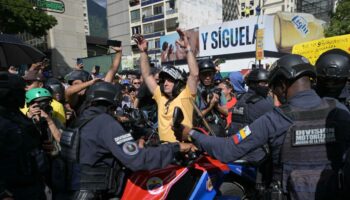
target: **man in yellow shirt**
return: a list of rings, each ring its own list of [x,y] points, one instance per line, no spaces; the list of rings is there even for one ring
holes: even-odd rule
[[[45,78],[44,77],[39,71],[33,70],[32,71],[28,71],[27,74],[22,78],[24,79],[26,84],[25,89],[27,91],[33,88],[40,88],[44,86],[43,81],[44,83]],[[53,99],[51,103],[51,107],[53,108],[53,113],[52,117],[55,118],[60,121],[61,124],[64,125],[66,124],[66,118],[65,111],[63,105],[59,102]],[[27,115],[28,109],[27,105],[25,105],[24,108],[20,109],[23,114]]]
[[[160,139],[161,141],[174,142],[181,139],[177,139],[174,134],[174,132],[171,128],[172,124],[172,117],[175,106],[180,107],[184,115],[184,119],[182,124],[187,126],[192,127],[192,121],[193,107],[191,102],[195,99],[198,81],[198,66],[195,57],[193,53],[186,33],[178,29],[177,31],[180,37],[177,43],[186,53],[187,62],[189,67],[189,75],[186,82],[186,74],[173,66],[165,66],[159,74],[159,86],[151,72],[147,53],[148,43],[141,35],[135,35],[134,39],[140,49],[141,55],[140,60],[142,76],[151,93],[152,93],[158,107],[158,128]]]

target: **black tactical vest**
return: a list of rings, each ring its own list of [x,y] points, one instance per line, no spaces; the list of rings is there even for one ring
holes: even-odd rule
[[[63,131],[61,138],[62,153],[65,160],[71,163],[73,169],[69,169],[71,176],[68,181],[73,185],[78,184],[78,188],[72,185],[72,189],[75,190],[79,189],[94,192],[101,191],[105,192],[109,194],[119,195],[122,191],[122,187],[125,179],[126,173],[121,166],[117,161],[111,153],[108,157],[114,159],[114,163],[112,167],[104,166],[96,166],[84,165],[79,163],[80,150],[80,146],[81,128],[99,115],[95,115],[85,119],[79,119],[73,124],[73,128],[67,129]],[[101,158],[101,162],[107,158],[107,157]]]
[[[330,182],[334,177],[334,172],[331,165],[334,161],[336,150],[335,124],[334,120],[329,117],[330,112],[335,108],[336,102],[333,100],[323,100],[320,106],[311,110],[301,110],[288,106],[282,106],[281,108],[284,114],[293,120],[293,124],[289,129],[285,135],[284,143],[282,144],[281,148],[275,149],[274,154],[279,154],[279,160],[274,160],[274,180],[282,180],[283,192],[288,192],[291,199],[316,199],[318,194],[322,196],[322,192],[326,192]]]
[[[253,122],[249,118],[249,113],[248,108],[249,104],[255,103],[264,98],[260,96],[252,93],[244,93],[238,97],[236,105],[232,108],[231,109],[232,113],[231,132],[236,132],[241,129],[245,126]]]

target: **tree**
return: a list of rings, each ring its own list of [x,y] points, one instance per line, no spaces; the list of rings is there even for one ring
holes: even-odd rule
[[[349,13],[350,7],[350,0],[339,0],[336,8],[336,12],[332,14],[330,23],[329,27],[325,30],[325,35],[328,37],[339,35],[349,34],[350,32],[350,11]]]
[[[35,9],[34,5],[27,0],[0,0],[0,32],[17,34],[18,33],[28,32],[34,36],[39,37],[45,35],[47,30],[51,29],[53,27],[57,24],[57,20],[53,17],[38,9]]]

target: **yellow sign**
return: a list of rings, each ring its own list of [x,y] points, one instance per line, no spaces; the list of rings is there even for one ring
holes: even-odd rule
[[[264,46],[263,42],[264,36],[264,29],[258,29],[256,35],[256,59],[258,60],[262,60],[264,57]]]
[[[309,59],[310,63],[314,65],[321,54],[331,49],[338,48],[350,53],[350,34],[347,35],[337,36],[312,41],[298,44],[293,46],[292,53],[301,55]]]

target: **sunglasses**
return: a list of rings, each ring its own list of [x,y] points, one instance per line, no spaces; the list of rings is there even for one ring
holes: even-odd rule
[[[141,84],[141,82],[135,82],[132,84]]]

